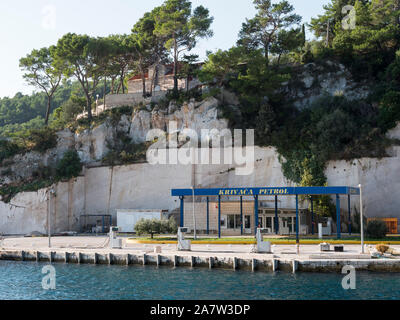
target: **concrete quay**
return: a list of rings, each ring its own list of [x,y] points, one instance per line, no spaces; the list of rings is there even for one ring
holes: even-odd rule
[[[0,251],[0,260],[85,264],[120,265],[128,266],[133,265],[149,265],[174,268],[182,267],[239,270],[269,272],[341,272],[343,267],[347,265],[354,266],[357,271],[400,272],[400,259],[371,259],[369,254],[359,254],[360,247],[355,245],[345,245],[345,253],[319,253],[319,246],[311,245],[300,246],[300,254],[296,254],[296,247],[292,245],[284,245],[274,246],[272,254],[261,254],[251,253],[251,245],[193,245],[190,252],[177,251],[176,245],[148,245],[134,244],[124,245],[122,249],[114,249],[104,248],[107,237],[58,237],[52,239],[52,248],[48,247],[47,238],[8,238],[3,241]],[[160,253],[155,252],[156,247],[162,248]]]

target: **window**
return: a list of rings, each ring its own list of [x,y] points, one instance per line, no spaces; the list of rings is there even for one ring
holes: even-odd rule
[[[271,228],[272,230],[272,217],[266,217],[266,228]]]
[[[228,215],[227,218],[227,228],[230,229],[240,229],[241,227],[241,219],[240,215]]]
[[[250,229],[251,227],[251,218],[250,216],[246,216],[245,219],[245,227],[246,229]]]
[[[228,215],[228,229],[235,229],[235,215]]]
[[[236,228],[239,228],[240,229],[242,224],[241,217],[240,215],[235,215],[235,222]]]
[[[264,228],[263,222],[263,218],[261,217],[259,217],[258,220],[258,227],[260,228]]]

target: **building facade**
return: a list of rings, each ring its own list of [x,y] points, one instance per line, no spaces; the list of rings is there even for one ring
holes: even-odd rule
[[[156,65],[149,68],[148,73],[145,74],[145,85],[147,93],[154,92],[167,91],[173,89],[174,85],[173,64],[166,65]],[[141,75],[136,75],[128,80],[128,93],[133,94],[143,94],[143,80]],[[178,79],[178,88],[183,90],[190,89],[194,88],[200,84],[199,80],[195,78],[190,78],[188,79]]]
[[[221,230],[222,236],[230,236],[255,235],[255,224],[254,201],[243,201],[242,205],[243,215],[243,227],[242,229],[241,209],[240,201],[232,201],[228,202],[221,202]],[[296,209],[278,208],[278,235],[292,235],[296,234]],[[275,208],[269,208],[261,201],[258,212],[258,226],[267,229],[271,235],[276,233],[275,220]],[[194,202],[194,210],[197,232],[203,234],[207,234],[207,202]],[[210,234],[218,234],[218,202],[210,201],[208,205],[209,207],[209,230]],[[311,232],[311,218],[307,209],[299,209],[300,227],[300,234],[305,235]],[[187,201],[184,207],[184,226],[194,231],[193,202]]]

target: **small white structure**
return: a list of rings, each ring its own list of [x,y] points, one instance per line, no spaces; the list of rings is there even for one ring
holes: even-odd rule
[[[121,249],[122,247],[122,239],[120,239],[117,237],[117,233],[120,232],[120,228],[118,227],[110,227],[109,238],[110,236],[110,241],[109,245],[111,249]]]
[[[331,236],[332,234],[332,221],[330,218],[327,223],[327,227],[323,227],[323,224],[320,223],[318,226],[318,228],[319,238],[322,239],[324,235],[325,236]]]
[[[265,229],[258,228],[257,231],[256,240],[257,238],[257,253],[271,253],[271,243],[269,242],[264,242],[263,236],[262,233],[267,233],[268,231],[269,230]]]
[[[166,210],[162,210],[158,209],[152,210],[135,210],[117,209],[117,224],[120,228],[120,232],[130,233],[134,232],[135,225],[142,219],[150,220],[153,219],[161,219],[169,212]]]
[[[178,227],[178,251],[191,251],[191,241],[187,240],[184,239],[184,233],[188,233],[189,231],[189,229],[180,227],[179,229]]]
[[[329,252],[330,250],[330,244],[328,243],[321,243],[320,246],[320,251],[323,252]]]

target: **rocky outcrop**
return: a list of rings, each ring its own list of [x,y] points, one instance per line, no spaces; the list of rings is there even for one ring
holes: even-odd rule
[[[327,61],[323,64],[310,63],[300,67],[294,74],[293,79],[286,83],[282,90],[294,103],[295,107],[302,108],[306,107],[325,95],[332,96],[339,95],[343,95],[349,100],[355,100],[367,98],[370,92],[368,84],[356,82],[349,71],[343,65],[336,62]]]
[[[135,143],[142,143],[146,141],[147,132],[151,129],[158,129],[166,131],[169,127],[170,122],[173,121],[177,123],[177,130],[182,130],[185,128],[189,128],[196,131],[200,135],[202,129],[216,129],[220,130],[228,128],[228,122],[224,119],[219,119],[218,114],[219,113],[218,108],[219,103],[217,99],[213,98],[209,98],[201,102],[190,101],[179,108],[173,102],[169,105],[168,112],[156,108],[150,113],[146,111],[139,111],[133,116],[131,129],[130,130],[130,136]]]
[[[112,214],[115,220],[117,209],[158,209],[174,211],[179,205],[179,199],[171,197],[171,188],[186,188],[192,184],[194,172],[196,186],[200,188],[217,187],[272,187],[295,186],[284,177],[278,154],[274,148],[261,148],[255,147],[254,170],[251,174],[244,176],[235,175],[235,165],[197,165],[193,167],[189,165],[153,165],[146,163],[112,167],[102,167],[86,168],[84,176],[67,182],[57,184],[55,197],[50,205],[54,219],[52,228],[55,232],[70,231],[79,231],[79,219],[82,214]],[[365,158],[352,161],[330,161],[325,172],[330,186],[339,185],[356,186],[362,182],[365,193],[364,202],[364,210],[366,217],[393,217],[400,218],[400,198],[397,191],[400,187],[400,156],[379,159]],[[7,204],[0,202],[0,233],[27,233],[33,231],[45,232],[48,203],[44,189],[37,192],[20,193]],[[295,197],[280,197],[279,208],[295,208]],[[342,197],[341,206],[344,223],[342,227],[346,231],[347,198]],[[353,214],[359,211],[359,197],[352,197],[351,206]],[[265,205],[274,206],[274,202],[267,201]],[[234,198],[224,197],[224,201],[235,200]],[[303,202],[301,208],[307,207],[309,203]],[[262,196],[261,201],[273,199]],[[400,132],[400,123],[396,130]]]
[[[178,106],[172,101],[167,111],[163,110],[156,106],[153,109],[150,105],[144,110],[135,111],[132,115],[122,115],[118,122],[115,123],[108,119],[103,123],[92,129],[77,133],[71,131],[66,129],[57,133],[57,147],[49,150],[44,153],[34,152],[18,155],[6,162],[6,166],[0,167],[0,172],[4,172],[0,176],[0,186],[12,183],[23,181],[47,167],[55,167],[56,163],[61,159],[66,151],[72,149],[76,149],[83,163],[87,165],[101,161],[102,159],[118,141],[117,134],[122,134],[131,138],[132,142],[138,144],[146,142],[146,136],[150,129],[160,129],[166,131],[169,127],[170,121],[176,121],[178,131],[187,128],[195,130],[200,134],[201,129],[224,129],[228,127],[228,122],[224,119],[219,119],[218,100],[214,98],[209,98],[201,102],[190,101],[182,106]]]

